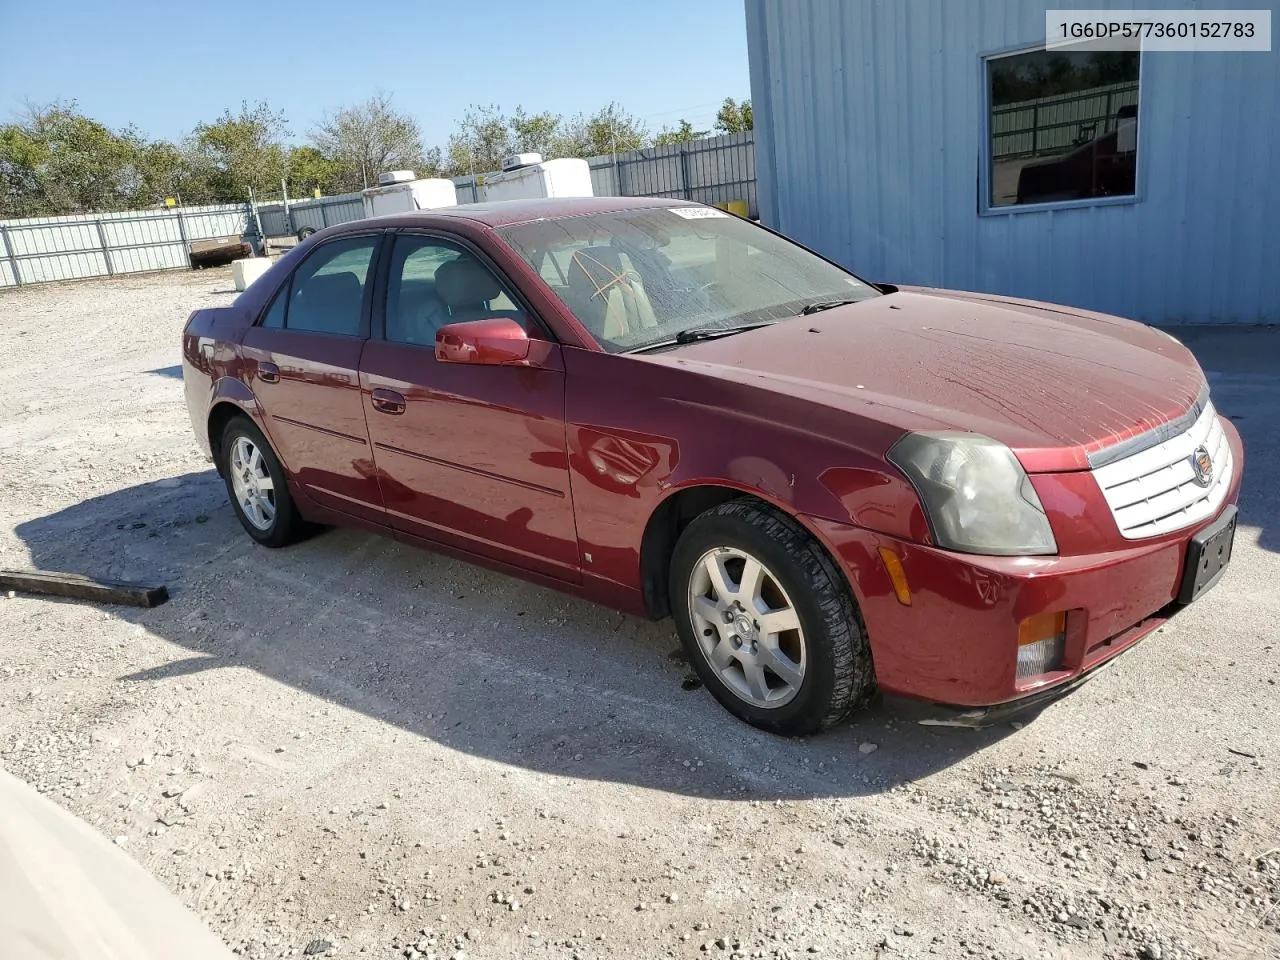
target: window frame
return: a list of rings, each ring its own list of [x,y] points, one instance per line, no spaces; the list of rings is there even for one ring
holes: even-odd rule
[[[253,326],[271,330],[318,336],[360,340],[369,339],[372,326],[372,312],[377,279],[382,269],[388,246],[386,230],[358,230],[332,237],[316,244],[288,275],[272,296],[268,298],[254,321]],[[372,238],[374,246],[365,283],[363,285],[360,325],[356,333],[352,334],[291,328],[288,324],[289,301],[296,276],[313,257],[334,244],[363,238]],[[265,319],[280,296],[286,297],[283,325],[279,327],[266,327]]]
[[[461,235],[433,227],[403,227],[386,231],[374,292],[369,338],[383,341],[406,349],[427,349],[434,355],[434,344],[417,344],[388,339],[386,335],[386,311],[390,285],[390,273],[395,243],[400,237],[436,240],[454,246],[473,256],[497,278],[501,286],[530,320],[530,339],[540,339],[553,344],[560,342],[550,327],[534,309],[528,298],[520,288],[483,248]]]
[[[1146,167],[1145,132],[1148,125],[1144,120],[1146,112],[1144,93],[1148,58],[1140,55],[1138,77],[1138,104],[1135,179],[1134,193],[1129,195],[1093,197],[1028,204],[1012,204],[993,206],[991,202],[992,179],[991,102],[990,65],[992,61],[1028,53],[1041,52],[1047,50],[1047,40],[979,53],[977,71],[981,120],[977,192],[979,217],[994,217],[1030,213],[1039,213],[1104,206],[1130,205],[1142,202],[1145,198]]]

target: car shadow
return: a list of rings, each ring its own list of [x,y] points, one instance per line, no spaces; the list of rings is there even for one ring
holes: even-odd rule
[[[182,365],[178,364],[167,367],[158,368],[147,371],[149,374],[177,379],[181,379],[183,375]]]
[[[332,530],[284,551],[256,546],[238,526],[220,479],[210,470],[127,488],[17,526],[36,567],[168,586],[173,599],[156,609],[108,606],[111,613],[181,647],[167,662],[121,678],[167,697],[166,680],[211,670],[244,668],[468,754],[530,770],[703,796],[772,799],[873,794],[928,775],[986,747],[1015,730],[1008,722],[980,731],[919,725],[917,712],[900,702],[877,702],[842,726],[800,741],[757,732],[725,712],[706,691],[692,684],[670,621],[649,622],[359,530]]]

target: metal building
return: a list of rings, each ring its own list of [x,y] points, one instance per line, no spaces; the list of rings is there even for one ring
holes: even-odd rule
[[[1047,9],[1126,7],[1106,0],[745,0],[762,220],[873,280],[977,290],[1060,302],[1165,324],[1280,322],[1280,51],[1224,52],[1064,53],[1045,50]],[[1251,3],[1162,0],[1151,7],[1193,9],[1275,7],[1275,0]]]

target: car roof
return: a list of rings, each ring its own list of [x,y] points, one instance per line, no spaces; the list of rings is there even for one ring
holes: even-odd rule
[[[587,197],[523,199],[466,204],[348,222],[350,226],[365,225],[374,220],[392,225],[437,224],[443,219],[467,219],[493,227],[498,227],[539,220],[564,218],[591,214],[694,205],[689,201],[644,197],[611,197]]]

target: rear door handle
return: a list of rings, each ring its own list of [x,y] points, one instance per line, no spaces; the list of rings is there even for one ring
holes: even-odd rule
[[[406,408],[406,402],[404,396],[397,392],[382,388],[372,390],[371,399],[373,407],[380,412],[395,415],[403,414]]]
[[[258,374],[259,378],[264,382],[269,383],[278,383],[280,379],[280,371],[278,366],[274,363],[267,361],[260,361],[257,366]]]

